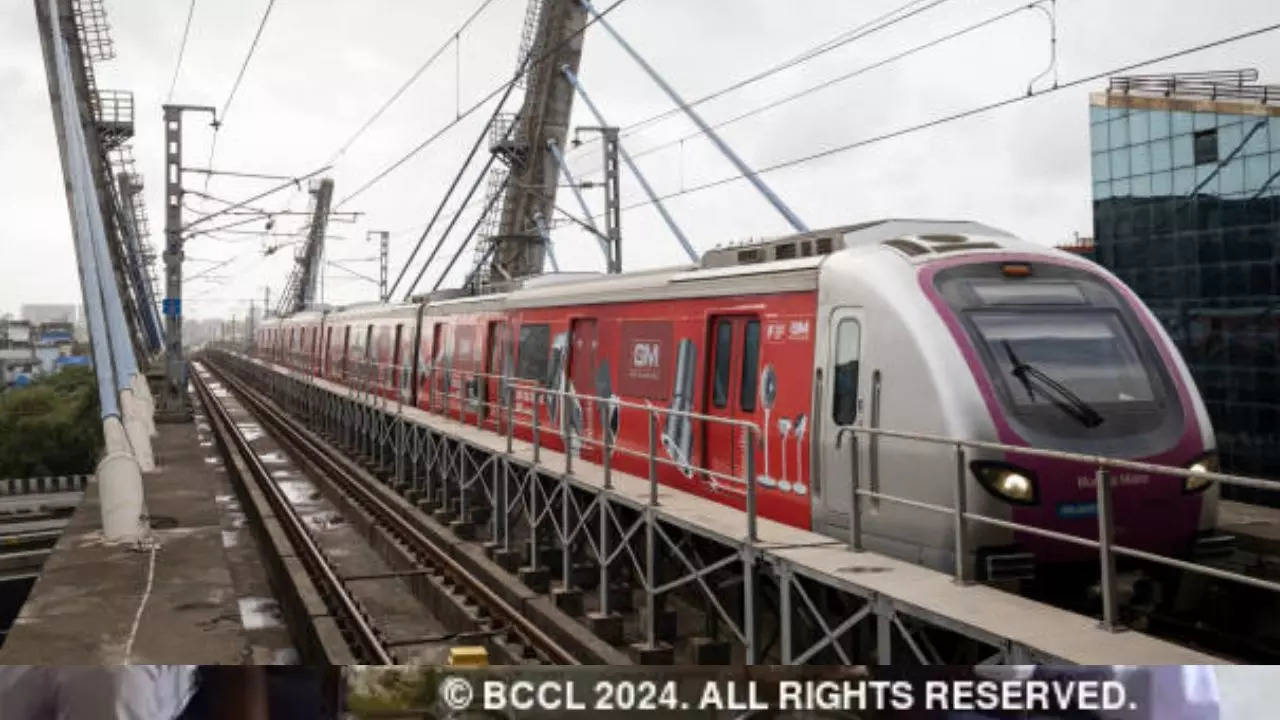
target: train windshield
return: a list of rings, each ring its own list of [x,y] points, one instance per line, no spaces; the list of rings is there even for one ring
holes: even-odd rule
[[[1053,312],[1008,312],[976,311],[970,313],[971,320],[986,344],[1015,405],[1026,408],[1055,405],[1067,411],[1071,406],[1080,419],[1091,417],[1092,406],[1155,402],[1155,393],[1151,379],[1130,337],[1118,316],[1109,311]]]

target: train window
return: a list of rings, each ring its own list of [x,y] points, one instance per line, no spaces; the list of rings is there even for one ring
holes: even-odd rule
[[[519,333],[519,342],[517,364],[517,375],[524,379],[543,381],[546,377],[548,368],[548,357],[550,342],[550,327],[546,324],[522,324]]]
[[[797,249],[795,244],[784,244],[775,246],[775,260],[794,259],[797,255]]]
[[[722,320],[717,324],[716,334],[715,358],[712,401],[716,408],[725,408],[728,402],[729,380],[732,346],[732,324],[727,320]]]
[[[742,376],[740,390],[740,409],[746,412],[753,412],[756,406],[757,388],[759,368],[760,332],[760,325],[758,320],[752,319],[746,323],[743,343]]]
[[[857,391],[860,350],[860,325],[857,319],[847,318],[841,320],[837,328],[832,388],[832,412],[834,422],[839,425],[851,425],[855,422],[857,414]]]

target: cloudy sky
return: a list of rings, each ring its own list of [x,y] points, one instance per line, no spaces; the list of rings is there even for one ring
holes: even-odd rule
[[[764,178],[811,228],[888,216],[953,217],[980,220],[1050,245],[1090,231],[1087,97],[1101,82],[1045,95],[1004,109],[768,173]],[[278,0],[218,136],[215,168],[300,176],[325,165],[364,122],[478,6],[481,0]],[[1042,12],[1026,11],[724,128],[723,135],[752,167],[764,167],[1019,94],[1049,65],[1049,24]],[[79,290],[32,0],[0,1],[0,314],[26,302],[78,302]],[[901,0],[628,0],[608,18],[687,99],[697,98],[798,55],[905,3]],[[526,0],[496,0],[369,130],[333,161],[336,196],[343,198],[497,88],[513,72]],[[1057,77],[1064,82],[1280,21],[1275,0],[1057,0]],[[97,65],[99,88],[133,90],[137,104],[135,154],[146,181],[156,247],[161,245],[162,105],[169,93],[189,0],[105,0],[118,58]],[[376,277],[376,247],[365,241],[367,230],[389,230],[393,278],[490,111],[485,105],[389,175],[341,207],[363,213],[354,224],[331,224],[328,257]],[[1011,0],[919,1],[927,11],[699,107],[709,122],[729,118],[1025,4]],[[268,0],[198,0],[172,101],[223,108]],[[269,286],[278,292],[292,262],[292,247],[264,257],[265,246],[290,239],[225,234],[188,243],[188,277],[228,258],[234,261],[188,284],[186,313],[204,317],[238,315]],[[789,226],[747,183],[739,181],[672,198],[668,207],[696,247],[783,233]],[[590,28],[585,41],[581,78],[610,123],[625,126],[670,108],[669,101],[600,28]],[[734,173],[705,139],[695,138],[644,156],[638,163],[659,193],[674,193]],[[1141,69],[1154,72],[1257,67],[1266,82],[1280,83],[1279,32]],[[684,255],[652,207],[640,207],[623,214],[624,254],[629,270],[681,262]],[[599,270],[603,263],[594,240],[571,226],[554,232],[555,250],[565,269]],[[623,138],[633,154],[689,134],[694,125],[678,116]],[[373,300],[377,288],[332,267],[325,278],[327,301]],[[202,115],[191,115],[185,132],[185,165],[205,167],[213,134]],[[236,201],[266,189],[264,182],[217,177],[208,184],[208,194]],[[307,209],[306,187],[265,198],[259,207],[299,212]],[[571,165],[589,179],[600,163],[592,145],[571,156]],[[472,207],[444,247],[450,255],[479,207]],[[624,174],[623,204],[643,200],[639,187]],[[306,220],[284,215],[273,231],[290,234]],[[459,282],[471,259],[469,250],[445,284]],[[579,102],[572,124],[596,124]],[[188,195],[196,211],[219,205]],[[204,190],[204,177],[187,175],[188,187]]]

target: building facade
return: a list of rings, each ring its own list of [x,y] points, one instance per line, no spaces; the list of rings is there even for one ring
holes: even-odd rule
[[[75,324],[80,314],[76,305],[66,304],[23,304],[20,310],[20,317],[34,324],[39,324],[60,322]]]
[[[1280,478],[1280,106],[1280,86],[1257,85],[1255,71],[1115,78],[1107,91],[1092,95],[1090,111],[1095,249],[1096,260],[1119,276],[1152,308],[1183,353],[1198,384],[1215,426],[1221,463],[1225,470]]]

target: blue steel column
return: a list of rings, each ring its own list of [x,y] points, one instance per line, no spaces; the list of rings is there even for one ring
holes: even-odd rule
[[[610,253],[607,241],[600,232],[591,217],[591,212],[572,173],[566,163],[564,157],[557,144],[553,141],[548,141],[547,147],[564,177],[567,184],[576,198],[582,211],[584,220],[595,234],[602,251],[605,255],[606,263],[610,260]]]
[[[687,254],[692,262],[697,262],[699,257],[687,238],[676,223],[623,146],[619,143],[618,148],[623,159],[645,193],[656,208]],[[560,69],[564,76],[568,79],[601,126],[609,126],[609,124],[587,94],[579,80],[567,65]]]
[[[808,232],[809,228],[772,190],[751,168],[744,163],[722,139],[629,44],[613,28],[591,5],[587,0],[579,0],[580,3],[595,20],[614,38],[627,54],[631,56],[659,86],[686,114],[738,170],[798,232]]]

